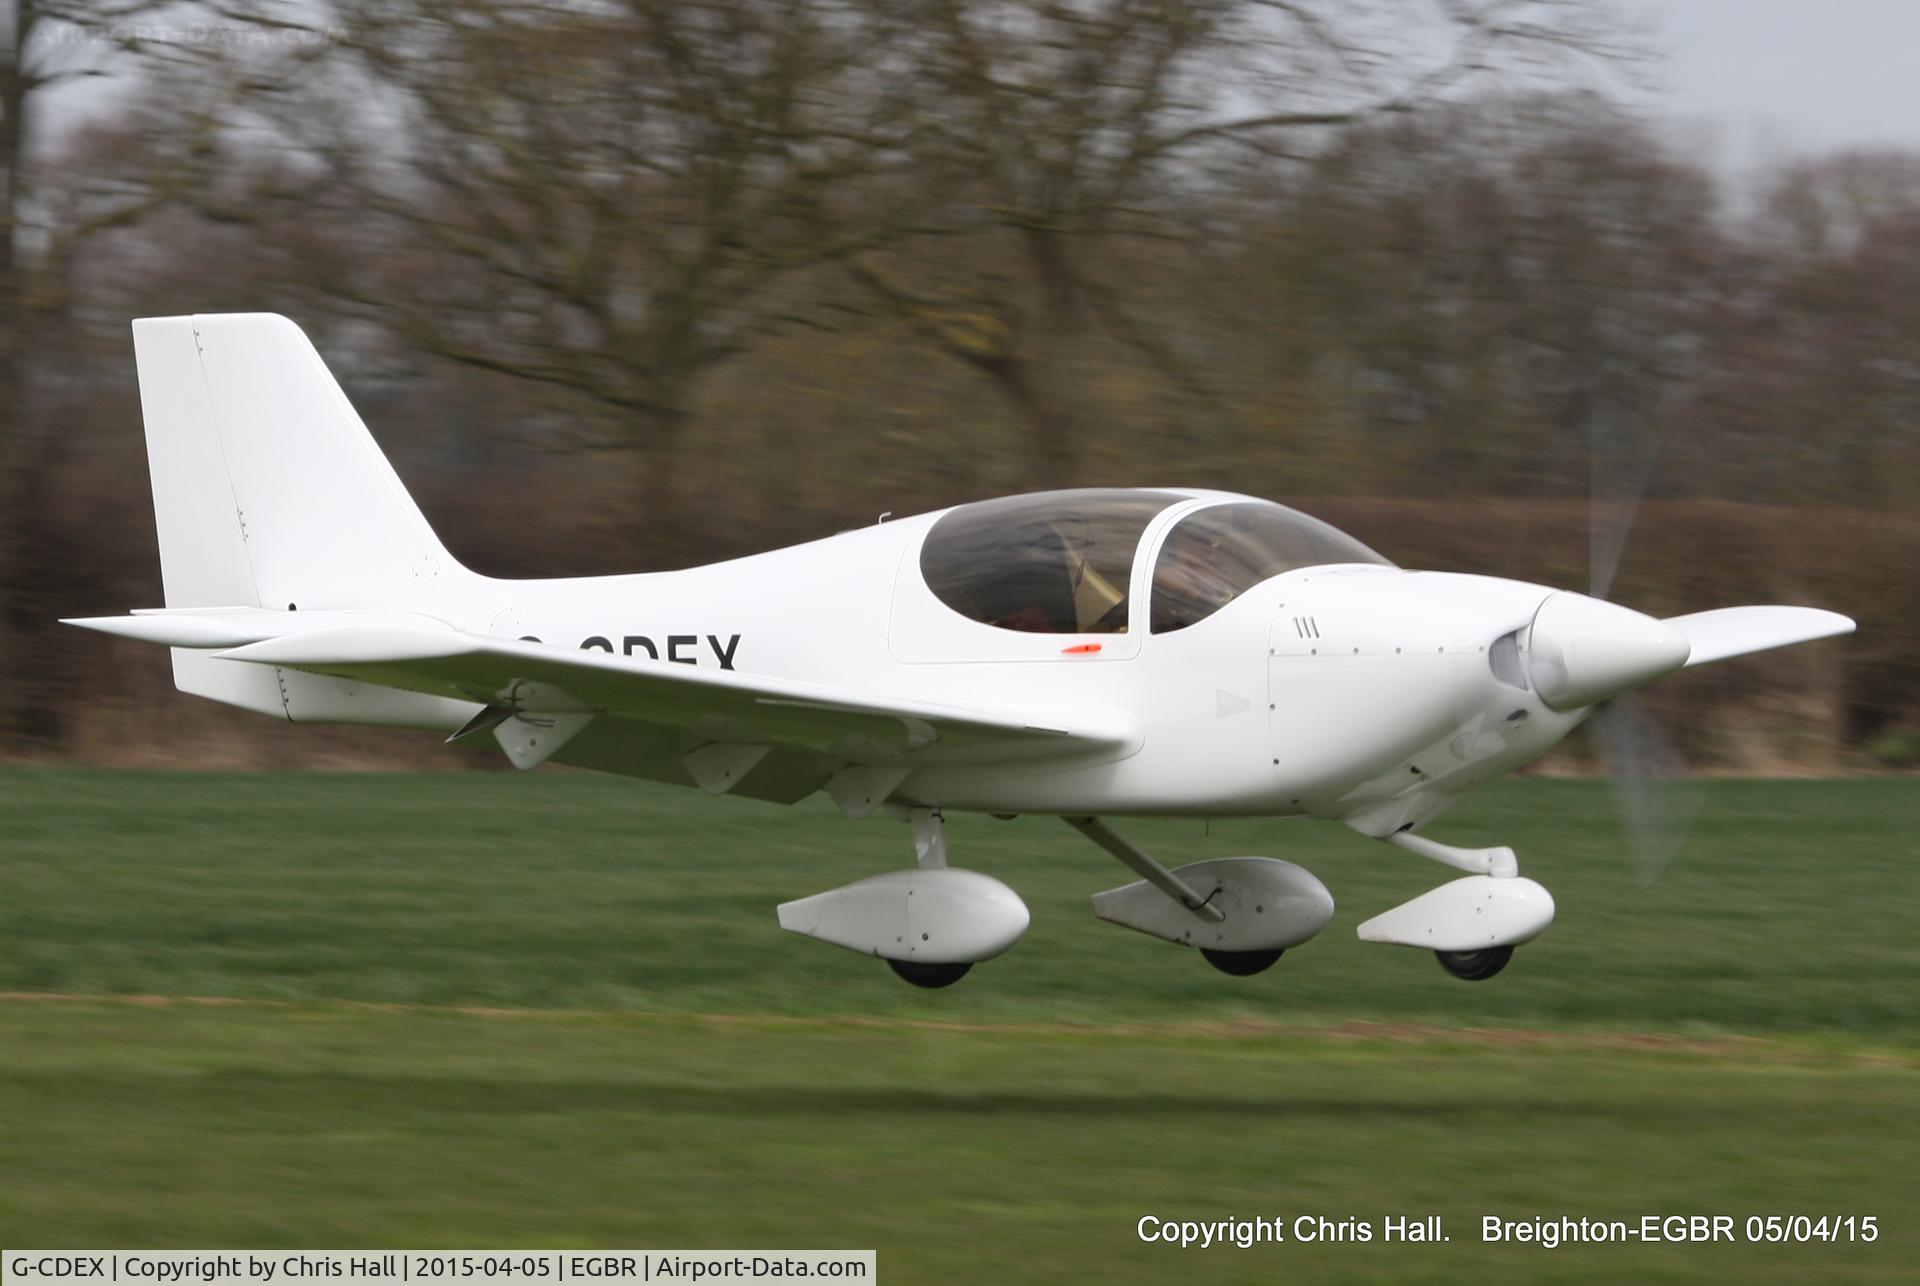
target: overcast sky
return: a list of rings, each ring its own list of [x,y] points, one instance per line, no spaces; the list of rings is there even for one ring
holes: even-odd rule
[[[1920,4],[1912,0],[1638,0],[1657,44],[1666,50],[1668,61],[1660,76],[1668,88],[1657,100],[1678,123],[1717,134],[1731,164],[1742,165],[1782,151],[1799,153],[1855,144],[1898,144],[1920,148]]]
[[[1655,74],[1665,88],[1653,96],[1648,108],[1675,123],[1677,137],[1709,154],[1724,172],[1737,172],[1774,157],[1860,144],[1896,144],[1920,149],[1920,0],[1611,0],[1629,12],[1641,15],[1665,60]],[[103,101],[107,89],[99,82],[77,82],[63,100],[74,105]]]

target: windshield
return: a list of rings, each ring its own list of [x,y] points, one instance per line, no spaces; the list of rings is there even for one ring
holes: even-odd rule
[[[1270,502],[1254,501],[1219,505],[1200,510],[1176,525],[1165,539],[1155,564],[1151,605],[1151,629],[1156,633],[1172,632],[1202,621],[1249,589],[1274,576],[1297,568],[1340,563],[1363,563],[1392,566],[1385,558],[1332,526],[1294,510]]]
[[[1121,489],[1089,489],[1036,493],[961,506],[941,517],[929,531],[920,554],[920,568],[928,588],[948,607],[974,620],[1004,629],[1043,633],[1125,633],[1128,627],[1128,596],[1134,559],[1142,534],[1153,516],[1182,498],[1171,493]]]

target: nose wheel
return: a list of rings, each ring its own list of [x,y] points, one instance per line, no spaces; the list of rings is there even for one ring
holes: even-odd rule
[[[1435,955],[1443,969],[1456,978],[1468,981],[1479,981],[1489,979],[1503,970],[1511,959],[1514,949],[1513,945],[1501,945],[1473,951],[1459,952],[1435,951]]]

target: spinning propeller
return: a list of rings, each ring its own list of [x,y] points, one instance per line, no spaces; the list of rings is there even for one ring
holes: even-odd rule
[[[1635,692],[1628,692],[1600,704],[1588,722],[1642,883],[1656,881],[1682,849],[1703,802],[1699,788],[1684,777],[1684,758]],[[1637,511],[1657,464],[1661,443],[1656,431],[1635,433],[1625,427],[1626,418],[1615,404],[1596,398],[1589,419],[1590,476],[1589,597],[1604,601],[1616,576]]]

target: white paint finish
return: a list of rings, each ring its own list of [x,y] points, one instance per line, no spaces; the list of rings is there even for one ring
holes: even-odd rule
[[[1542,603],[1529,632],[1529,677],[1545,704],[1558,711],[1582,709],[1642,686],[1685,666],[1691,653],[1687,636],[1670,624],[1617,605],[1575,593],[1565,592],[1552,595]]]
[[[165,600],[170,609],[260,603],[247,555],[221,443],[215,427],[191,317],[135,320],[133,332]],[[273,674],[266,672],[241,673],[188,652],[174,651],[172,669],[177,690],[283,718],[286,712]]]
[[[1329,923],[1335,907],[1331,894],[1317,877],[1293,863],[1265,857],[1234,857],[1206,860],[1175,868],[1171,873],[1202,896],[1204,904],[1223,913],[1217,921],[1195,915],[1145,879],[1094,895],[1092,901],[1096,917],[1174,943],[1230,951],[1255,951],[1295,947],[1316,935]]]
[[[749,674],[468,634],[424,621],[371,613],[366,623],[295,632],[218,654],[222,660],[292,668],[432,695],[482,701],[511,695],[522,710],[612,710],[700,731],[702,740],[742,740],[805,745],[863,762],[946,757],[964,760],[970,750],[986,750],[997,764],[1029,754],[1097,754],[1135,740],[1130,721],[1116,712],[1094,710],[1068,719],[935,701]]]
[[[304,333],[285,318],[263,314],[194,316],[193,320],[211,413],[242,524],[260,603],[275,606],[296,603],[308,609],[399,606],[418,602],[422,591],[458,565],[446,554]]]
[[[1402,831],[1385,836],[1387,841],[1405,850],[1463,871],[1500,878],[1512,878],[1518,875],[1517,857],[1513,849],[1503,846],[1474,849],[1449,846],[1408,831]]]
[[[171,647],[192,649],[229,648],[260,641],[272,635],[260,632],[259,626],[248,626],[240,621],[181,614],[134,614],[123,616],[63,619],[62,623],[137,641]]]
[[[202,666],[198,688],[271,665],[274,705],[293,717],[456,728],[480,704],[513,692],[519,710],[621,714],[592,744],[598,768],[688,781],[684,758],[709,740],[781,747],[812,755],[835,797],[868,811],[880,786],[907,802],[999,812],[1301,816],[1355,820],[1373,833],[1426,822],[1462,793],[1549,748],[1582,717],[1496,676],[1487,651],[1501,641],[1522,673],[1620,650],[1608,626],[1645,617],[1602,605],[1552,614],[1554,658],[1527,655],[1524,629],[1544,603],[1592,604],[1541,585],[1366,566],[1306,568],[1257,585],[1199,624],[1163,635],[1040,635],[981,626],[938,602],[919,579],[918,550],[938,514],[926,514],[685,572],[542,582],[491,582],[447,558],[298,328],[279,318],[197,319],[208,355],[180,348],[181,325],[142,322],[142,380],[153,374],[157,483],[177,490],[194,470],[231,470],[237,494],[266,504],[245,545],[273,594],[299,582],[351,600],[351,617],[304,609],[247,629],[276,632],[228,653],[229,677]],[[1189,514],[1243,497],[1184,490],[1147,526],[1133,565],[1132,601],[1150,601],[1157,546]],[[215,561],[233,552],[214,531],[170,542]],[[212,401],[196,403],[175,375],[201,364]],[[194,418],[210,406],[222,425],[215,439]],[[207,442],[220,440],[225,464],[209,463]],[[241,703],[269,709],[264,686]],[[856,771],[886,764],[887,784]],[[1098,640],[1100,654],[1065,651]]]
[[[1809,608],[1786,606],[1745,606],[1706,611],[1667,619],[1664,624],[1685,636],[1691,647],[1687,667],[1780,647],[1853,633],[1856,627],[1854,620],[1838,613]]]
[[[1450,882],[1362,923],[1356,932],[1362,941],[1395,944],[1448,952],[1474,951],[1494,946],[1522,944],[1540,935],[1551,924],[1555,908],[1550,893],[1535,881],[1522,877],[1499,878],[1479,874]]]
[[[294,667],[329,673],[377,663],[398,664],[474,654],[483,641],[433,625],[374,621],[327,625],[313,630],[292,619],[309,614],[287,613],[290,628],[284,633],[218,654],[220,660]],[[326,613],[336,619],[349,614]]]
[[[443,621],[409,612],[360,611],[302,611],[246,606],[225,606],[190,609],[137,609],[123,617],[72,618],[63,623],[125,637],[179,648],[230,649],[274,641],[274,646],[252,656],[260,660],[274,653],[297,657],[305,645],[280,641],[330,630],[383,628],[396,631],[433,631],[437,641],[431,646],[444,648],[449,629]],[[394,638],[376,637],[369,645],[376,649],[398,646]]]
[[[1269,689],[1274,787],[1290,810],[1313,816],[1368,820],[1367,831],[1376,834],[1427,820],[1467,789],[1550,748],[1579,720],[1546,709],[1534,694],[1501,681],[1488,658],[1493,644],[1528,625],[1550,588],[1491,577],[1371,569],[1313,569],[1277,579],[1271,587]]]
[[[940,514],[909,517],[746,558],[665,574],[507,582],[468,573],[439,544],[304,335],[280,317],[144,319],[134,327],[168,606],[163,612],[80,623],[164,644],[226,648],[218,656],[174,648],[180,689],[290,719],[456,729],[489,704],[515,711],[495,732],[516,763],[564,762],[789,803],[823,788],[854,817],[881,807],[1065,815],[1297,816],[1337,819],[1378,838],[1425,825],[1474,786],[1543,754],[1586,716],[1588,704],[1679,665],[1852,628],[1844,617],[1790,608],[1731,609],[1660,621],[1544,585],[1369,565],[1304,567],[1272,576],[1185,629],[1153,635],[1146,620],[1159,548],[1186,517],[1244,497],[1184,490],[1145,526],[1130,573],[1131,629],[1110,635],[1025,634],[972,622],[934,598],[919,575],[919,548]],[[1441,922],[1465,896],[1457,884],[1418,913]],[[1430,856],[1474,852],[1407,838]],[[955,884],[924,885],[952,903]]]
[[[1225,914],[1220,908],[1210,905],[1206,893],[1194,887],[1101,819],[1092,817],[1068,817],[1063,820],[1110,853],[1185,912],[1200,919],[1211,922],[1222,920]]]
[[[1027,930],[1031,916],[1024,902],[1005,883],[979,872],[957,868],[898,870],[778,906],[780,927],[867,955],[929,963],[975,962],[992,958],[1011,948]]]
[[[135,320],[133,333],[166,605],[172,609],[261,603],[248,559],[222,441],[218,432],[191,317]]]
[[[479,709],[476,703],[460,699],[407,692],[375,684],[350,682],[282,667],[235,666],[205,655],[176,652],[176,657],[192,655],[205,663],[228,671],[243,670],[272,677],[286,718],[292,722],[307,724],[343,724],[450,731],[460,726]]]

